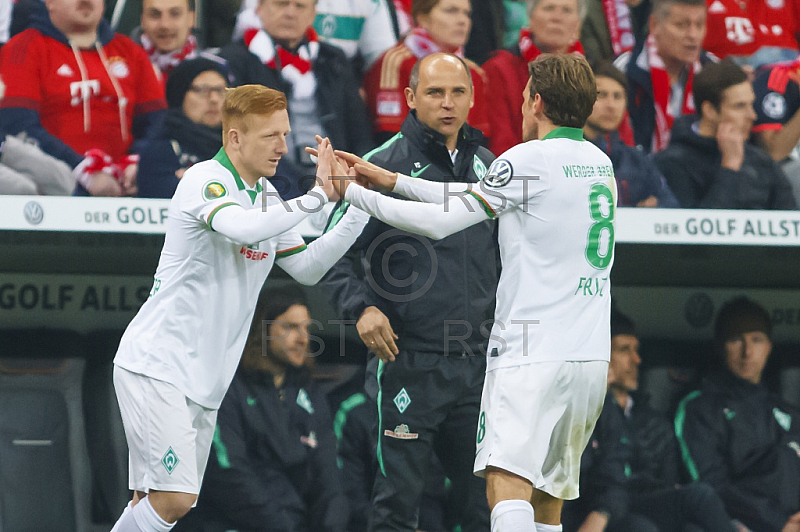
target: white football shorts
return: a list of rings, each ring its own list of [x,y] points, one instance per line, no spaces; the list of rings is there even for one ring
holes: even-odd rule
[[[114,383],[129,450],[129,489],[144,492],[152,490],[198,494],[201,486],[216,425],[217,410],[207,409],[192,401],[172,384],[151,378],[114,366]]]
[[[608,362],[603,361],[557,362],[527,363],[516,367],[500,368],[487,372],[483,390],[477,437],[474,473],[484,477],[486,468],[491,466],[513,473],[530,481],[534,487],[559,499],[570,500],[579,497],[580,457],[590,438],[602,409],[607,387]]]

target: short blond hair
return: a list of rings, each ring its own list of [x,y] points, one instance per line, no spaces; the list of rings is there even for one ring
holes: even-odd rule
[[[235,127],[239,127],[245,132],[247,128],[246,118],[253,115],[268,116],[277,111],[286,110],[288,106],[286,97],[284,93],[261,85],[252,84],[226,89],[223,110],[222,124],[223,134],[223,146],[227,145],[228,132]]]

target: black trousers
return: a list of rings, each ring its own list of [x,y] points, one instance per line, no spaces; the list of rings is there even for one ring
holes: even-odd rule
[[[487,532],[490,527],[490,516],[485,491],[485,481],[473,475],[477,425],[486,364],[484,356],[459,356],[402,351],[393,363],[379,364],[377,377],[379,417],[378,426],[378,469],[373,490],[370,530],[374,532],[393,531],[416,531],[418,522],[418,510],[426,476],[431,463],[431,453],[436,453],[452,486],[454,500],[459,507],[464,532]]]
[[[732,521],[724,509],[724,505],[711,486],[702,482],[697,482],[672,489],[666,489],[634,497],[632,502],[631,513],[619,520],[612,519],[607,529],[612,532],[734,532]]]

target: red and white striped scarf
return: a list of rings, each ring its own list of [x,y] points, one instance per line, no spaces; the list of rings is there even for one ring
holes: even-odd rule
[[[658,55],[654,38],[649,36],[645,44],[652,85],[656,116],[656,122],[652,150],[654,152],[662,150],[668,145],[672,126],[677,117],[686,114],[694,114],[695,108],[692,93],[693,77],[702,68],[699,61],[695,62],[688,70],[684,87],[680,114],[674,117],[670,112],[671,83],[662,58]]]
[[[521,54],[527,64],[543,53],[534,43],[530,30],[524,27],[520,32],[520,36],[518,44]],[[575,54],[584,55],[583,47],[579,41],[576,41],[568,48],[567,53],[571,53]]]
[[[602,0],[603,8],[605,17],[609,31],[614,55],[618,56],[625,52],[630,51],[634,47],[635,41],[631,25],[630,9],[625,0]]]
[[[313,63],[317,58],[319,50],[319,44],[317,35],[313,28],[309,27],[305,34],[304,40],[295,53],[291,53],[280,45],[276,45],[268,34],[262,29],[249,29],[245,31],[244,41],[249,51],[255,55],[268,67],[279,71],[284,79],[293,86],[293,95],[298,98],[307,98],[314,95],[316,88],[316,80],[312,70]]]
[[[452,53],[460,57],[464,57],[464,50],[463,46],[453,49],[446,49],[437,43],[427,31],[419,27],[415,27],[406,37],[404,43],[418,59],[439,52],[445,52]]]
[[[183,47],[179,50],[165,53],[158,50],[145,34],[141,34],[141,45],[148,56],[152,64],[158,67],[165,77],[179,64],[184,60],[193,58],[197,56],[197,41],[194,35],[189,35]]]

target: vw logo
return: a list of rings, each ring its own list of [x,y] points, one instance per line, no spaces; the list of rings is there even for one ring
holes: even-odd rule
[[[43,219],[44,215],[43,209],[39,203],[35,201],[29,201],[25,206],[23,211],[25,219],[29,224],[33,225],[37,225],[41,223]]]
[[[497,188],[504,186],[510,181],[513,176],[513,168],[510,162],[504,159],[497,159],[490,167],[483,181],[488,187]]]

